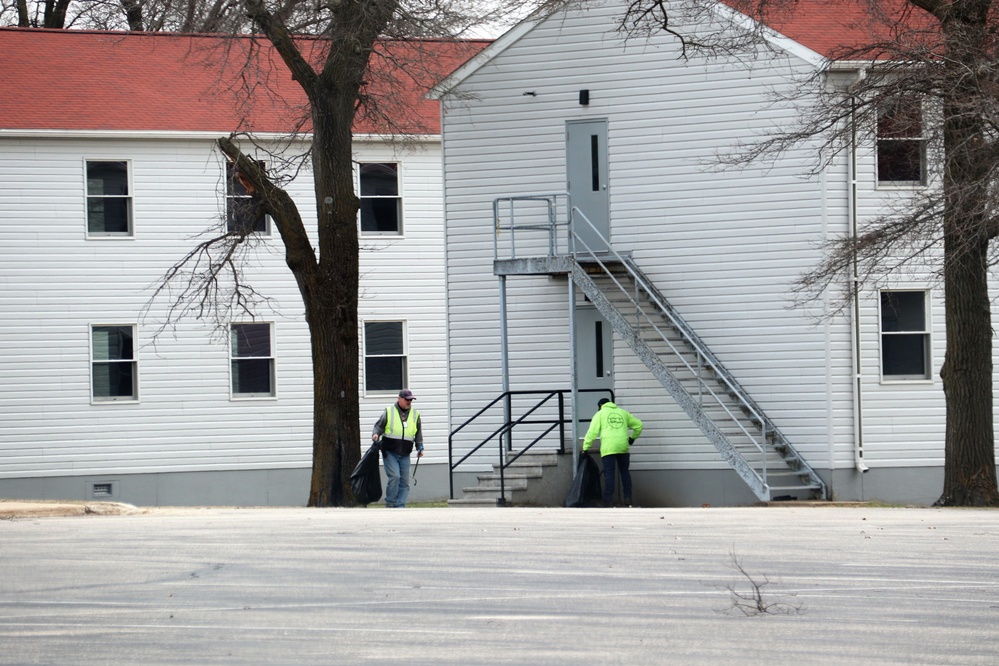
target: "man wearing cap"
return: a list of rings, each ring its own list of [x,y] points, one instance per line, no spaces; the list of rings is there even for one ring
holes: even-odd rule
[[[405,508],[409,491],[410,455],[415,445],[419,457],[423,457],[423,443],[422,426],[419,412],[411,405],[416,398],[409,389],[404,389],[399,392],[397,402],[387,408],[381,415],[373,428],[372,441],[381,440],[381,447],[387,479],[385,498],[386,508]]]

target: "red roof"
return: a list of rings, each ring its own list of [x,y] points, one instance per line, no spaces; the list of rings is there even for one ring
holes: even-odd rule
[[[858,59],[857,50],[882,42],[895,41],[899,38],[918,41],[929,32],[935,31],[935,20],[922,10],[916,8],[907,0],[879,0],[873,12],[871,0],[796,0],[781,11],[778,7],[765,21],[769,27],[829,59],[842,59],[846,53]],[[752,4],[752,0],[723,0],[737,10],[741,5]],[[863,59],[885,57],[884,53],[873,48]]]
[[[305,95],[266,39],[245,37],[229,39],[218,36],[0,28],[0,129],[24,129],[211,132],[228,133],[234,131],[289,132],[302,123]],[[379,47],[392,55],[390,66],[385,59],[372,59],[371,96],[391,102],[384,114],[359,114],[354,127],[356,133],[406,132],[420,134],[439,134],[439,102],[422,97],[428,88],[487,45],[487,41],[452,42],[428,40],[417,42],[384,42]],[[259,67],[243,68],[251,51],[258,59]],[[421,67],[408,70],[397,63],[419,59]],[[423,74],[415,81],[407,72],[419,69]]]

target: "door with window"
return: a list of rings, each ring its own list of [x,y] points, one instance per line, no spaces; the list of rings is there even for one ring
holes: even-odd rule
[[[576,346],[576,375],[579,404],[579,419],[589,420],[596,411],[599,399],[612,396],[609,392],[613,387],[613,349],[612,330],[609,324],[593,306],[577,307],[576,312],[575,342]],[[591,392],[584,392],[593,389],[604,389],[607,391]]]
[[[607,146],[607,120],[593,120],[589,121],[569,121],[566,125],[567,157],[567,187],[573,206],[579,209],[589,221],[575,219],[575,231],[581,243],[577,250],[599,252],[607,251],[610,239]]]

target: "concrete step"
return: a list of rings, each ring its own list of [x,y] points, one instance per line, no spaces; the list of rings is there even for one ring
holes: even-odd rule
[[[551,450],[537,450],[531,449],[521,455],[508,468],[518,467],[541,466],[553,466],[558,464],[558,452]],[[513,452],[510,457],[517,454]]]
[[[541,478],[543,475],[543,467],[527,463],[521,464],[518,462],[511,465],[506,468],[505,474],[507,478],[515,477],[532,478]],[[499,465],[494,463],[493,466],[493,472],[490,476],[494,475],[498,477],[499,473]]]
[[[504,487],[509,490],[526,490],[528,486],[528,481],[529,477],[525,475],[511,474],[508,473],[503,476]],[[501,483],[501,478],[499,474],[484,474],[476,476],[479,482],[477,487],[482,488],[499,488]],[[542,478],[540,473],[532,478]]]
[[[497,500],[501,498],[500,487],[494,487],[472,486],[461,489],[465,498],[470,499],[476,498]],[[508,484],[502,496],[509,502],[513,500],[513,491]]]
[[[458,499],[452,499],[448,501],[448,506],[457,508],[494,507],[501,506],[498,499],[478,498],[460,498]]]

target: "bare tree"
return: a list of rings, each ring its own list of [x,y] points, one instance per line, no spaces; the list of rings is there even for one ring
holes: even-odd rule
[[[0,0],[0,25],[42,28],[76,28],[157,32],[209,33],[236,33],[253,31],[254,25],[241,0]],[[509,25],[512,17],[521,17],[536,7],[556,7],[565,4],[567,0],[537,0],[526,2],[511,0],[432,0],[424,2],[402,3],[386,30],[386,34],[404,33],[409,37],[461,37],[486,25]],[[277,21],[293,34],[320,34],[329,21],[329,10],[341,2],[318,0],[269,0],[266,5]]]
[[[249,28],[252,24],[241,7],[241,0],[0,0],[0,24],[8,24],[16,17],[18,26],[45,28],[81,28],[105,30],[153,31],[212,33],[241,31]],[[289,27],[297,32],[306,32],[312,21],[311,14],[318,3],[298,0],[284,0],[275,10],[278,15],[289,21]]]
[[[222,43],[248,45],[243,71],[228,79],[240,82],[230,89],[250,105],[254,95],[276,95],[259,68],[262,41],[272,48],[306,96],[298,128],[308,140],[317,219],[306,224],[291,197],[280,187],[289,178],[287,169],[268,174],[247,150],[261,145],[245,134],[220,138],[216,144],[252,198],[255,214],[270,214],[284,245],[286,262],[299,285],[311,338],[314,389],[313,465],[309,506],[340,506],[354,504],[348,477],[360,457],[358,370],[358,199],[355,193],[352,158],[352,128],[358,119],[388,136],[418,131],[415,114],[407,114],[406,97],[395,94],[399,87],[431,87],[443,72],[438,49],[423,48],[422,38],[443,38],[456,46],[447,56],[454,67],[474,52],[453,41],[481,23],[493,23],[529,4],[504,0],[484,6],[476,0],[432,0],[424,2],[393,0],[103,0],[90,3],[61,2],[61,9],[76,12],[62,25],[154,31],[211,32],[245,36]],[[173,299],[166,327],[186,314],[208,319],[220,328],[237,312],[252,317],[267,297],[254,289],[243,262],[256,238],[249,229],[231,228],[224,222],[171,268],[157,294]],[[51,0],[0,6],[0,22],[10,20],[11,9],[30,26],[40,25],[32,13],[57,8]],[[217,58],[220,69],[233,61],[228,55]],[[274,159],[282,159],[281,151],[271,151]],[[315,229],[315,248],[308,230]]]
[[[305,306],[305,317],[311,336],[313,380],[313,468],[309,506],[340,506],[353,504],[349,476],[360,457],[358,370],[358,199],[354,191],[352,129],[359,118],[388,136],[417,131],[416,115],[407,111],[405,97],[394,93],[399,86],[429,88],[442,72],[439,48],[428,48],[416,37],[460,35],[485,15],[471,3],[452,2],[408,3],[385,0],[325,3],[316,9],[314,37],[295,37],[283,19],[296,13],[285,3],[246,0],[240,4],[255,28],[270,44],[307,98],[300,128],[308,132],[317,220],[307,225],[279,179],[265,171],[246,147],[255,145],[249,137],[220,137],[217,146],[234,168],[260,214],[270,214],[284,244],[286,262],[296,280]],[[172,314],[212,315],[218,325],[239,311],[252,315],[263,297],[252,289],[240,261],[253,237],[247,230],[231,229],[198,245],[167,274],[165,284],[179,285]],[[453,66],[475,52],[458,44],[449,51]],[[307,229],[315,228],[315,248]],[[246,82],[254,77],[244,74],[238,80]]]
[[[880,121],[883,131],[902,137],[919,137],[928,157],[928,187],[896,201],[889,212],[858,231],[830,242],[824,261],[796,283],[801,302],[834,293],[832,315],[858,297],[860,285],[875,286],[901,269],[937,275],[945,291],[946,357],[940,373],[946,400],[945,481],[938,505],[998,506],[994,426],[992,331],[988,278],[997,257],[993,240],[999,233],[999,161],[999,52],[997,8],[992,0],[860,0],[861,18],[849,20],[854,33],[867,35],[859,43],[845,44],[834,54],[833,61],[854,63],[859,74],[846,81],[832,62],[779,101],[794,103],[801,113],[801,123],[723,157],[725,164],[741,165],[782,153],[792,147],[817,140],[822,145],[816,172],[861,140],[871,137]],[[734,43],[729,36],[741,31],[723,31],[692,41],[681,27],[716,3],[699,0],[634,0],[628,3],[623,27],[632,34],[660,30],[675,34],[685,49],[716,51],[742,48],[754,34],[743,30]],[[765,25],[779,29],[799,6],[794,0],[734,0],[729,3],[757,21],[757,37]]]
[[[68,14],[73,1],[69,0],[8,0],[1,0],[0,5],[0,24],[12,24],[21,27],[29,27],[59,29],[68,27]]]

